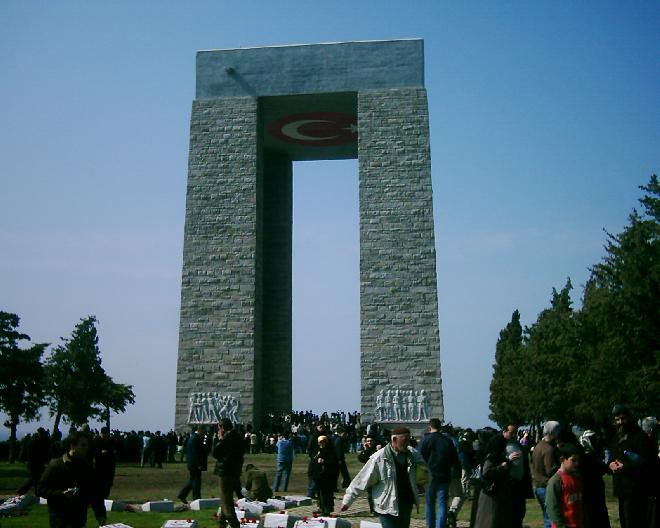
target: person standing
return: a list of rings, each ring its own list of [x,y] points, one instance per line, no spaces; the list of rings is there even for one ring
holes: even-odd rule
[[[176,496],[185,504],[187,504],[187,497],[189,492],[192,492],[192,499],[196,500],[201,498],[201,489],[202,471],[206,471],[207,467],[207,453],[203,441],[205,430],[204,425],[199,425],[196,430],[193,430],[186,441],[184,447],[186,464],[189,474],[189,478],[187,482]]]
[[[276,493],[279,489],[280,484],[282,481],[282,488],[285,493],[288,489],[288,485],[294,457],[294,444],[291,438],[291,433],[287,431],[277,442],[277,467],[275,476],[274,487]]]
[[[426,500],[426,528],[445,528],[447,524],[447,509],[449,484],[451,480],[453,468],[459,463],[457,451],[451,439],[440,431],[441,427],[441,421],[435,417],[429,421],[428,432],[423,438],[418,450],[428,466],[429,474],[429,481],[426,486],[425,496]]]
[[[101,495],[103,499],[109,498],[110,491],[113,485],[115,473],[117,450],[115,442],[110,436],[108,427],[102,427],[100,436],[95,440],[94,445],[93,453],[95,464],[95,468]]]
[[[225,418],[220,422],[217,434],[217,442],[212,453],[216,461],[214,472],[220,479],[220,490],[221,512],[219,519],[219,528],[225,528],[228,524],[233,528],[238,528],[240,524],[236,516],[233,499],[234,490],[240,489],[240,477],[242,469],[244,456],[243,443],[239,433],[235,430],[232,422]]]
[[[335,450],[331,445],[327,436],[319,436],[317,440],[318,442],[318,449],[315,457],[312,461],[311,473],[317,488],[320,512],[324,515],[330,515],[334,509],[334,494],[339,468]]]
[[[633,420],[630,411],[626,406],[618,404],[613,407],[613,414],[617,431],[611,449],[612,459],[608,465],[613,474],[614,493],[618,500],[620,524],[622,528],[632,528],[643,527],[647,521],[648,498],[650,494],[650,481],[654,476],[650,475],[650,470],[652,459],[656,454],[654,445]]]
[[[46,466],[51,459],[52,449],[51,442],[47,431],[41,427],[37,429],[37,433],[31,437],[27,446],[27,468],[29,473],[29,477],[26,483],[18,489],[17,494],[22,495],[26,493],[32,486],[36,486],[40,479]]]
[[[346,431],[343,427],[338,427],[336,436],[333,439],[333,444],[335,451],[338,464],[338,475],[341,475],[342,479],[342,488],[346,488],[350,484],[351,478],[347,467],[345,455],[348,450],[348,435]]]
[[[546,510],[551,522],[551,528],[584,528],[582,493],[582,480],[578,474],[580,452],[576,445],[570,444],[563,444],[559,449],[559,453],[561,464],[557,472],[549,480],[546,488]]]
[[[90,440],[86,434],[73,431],[67,439],[67,450],[63,456],[52,460],[46,468],[36,488],[37,494],[47,500],[50,525],[51,528],[83,528],[86,524],[88,506],[92,506],[97,521],[101,525],[106,524],[106,512],[103,500],[99,491],[93,468],[88,461],[88,454],[90,450]]]
[[[342,511],[346,511],[362,492],[371,488],[374,504],[374,508],[383,528],[408,528],[410,524],[410,517],[413,505],[418,505],[416,472],[418,464],[426,464],[418,452],[410,446],[410,430],[405,427],[398,427],[393,430],[390,444],[373,454],[348,487],[342,500]]]
[[[533,482],[534,492],[542,511],[544,522],[544,528],[551,528],[551,522],[546,510],[546,489],[548,482],[558,469],[560,464],[559,459],[559,453],[556,446],[556,442],[560,432],[560,427],[559,422],[553,421],[547,421],[543,427],[543,437],[534,448],[532,452],[531,473]]]
[[[317,497],[317,486],[313,476],[314,464],[314,460],[318,452],[319,447],[318,440],[319,436],[326,436],[326,430],[324,422],[318,422],[315,431],[310,434],[307,443],[307,453],[309,457],[308,470],[308,486],[307,495],[312,498]]]

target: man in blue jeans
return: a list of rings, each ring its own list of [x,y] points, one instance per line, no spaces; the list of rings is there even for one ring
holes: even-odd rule
[[[441,426],[441,420],[433,418],[429,421],[428,432],[423,438],[418,450],[428,466],[429,478],[426,487],[426,522],[427,528],[447,528],[447,513],[448,491],[453,466],[459,464],[457,451],[452,441],[446,436],[440,432]]]
[[[291,437],[291,433],[287,431],[277,442],[277,466],[274,483],[274,492],[278,492],[283,475],[283,483],[282,488],[285,493],[288,489],[288,485],[294,456],[294,444],[290,437]]]

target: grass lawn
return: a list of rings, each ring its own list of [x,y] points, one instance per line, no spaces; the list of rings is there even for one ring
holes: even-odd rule
[[[138,504],[151,500],[171,499],[176,501],[176,495],[187,479],[188,474],[184,464],[176,463],[164,465],[163,469],[153,468],[141,468],[136,465],[121,464],[117,468],[114,485],[110,498]],[[216,528],[218,523],[213,519],[214,510],[206,510],[199,512],[178,512],[165,514],[149,513],[126,513],[108,512],[108,523],[122,522],[136,528],[156,528],[161,526],[166,519],[196,519],[201,528]],[[0,463],[0,497],[4,498],[14,496],[16,490],[27,478],[27,471],[23,464],[14,464]],[[32,506],[26,516],[0,519],[0,528],[48,528],[47,506]],[[296,457],[289,485],[288,493],[305,495],[307,486],[307,459],[306,454]],[[202,475],[202,497],[218,496],[218,479],[212,474],[213,459],[209,458],[209,471]],[[276,463],[274,455],[246,455],[246,463],[250,462],[270,473],[272,486]],[[531,528],[542,528],[543,524],[539,507],[535,500],[528,500],[525,525]],[[608,506],[613,527],[619,527],[616,512],[616,504],[610,493],[611,482],[607,477],[606,482],[608,489]],[[354,476],[362,465],[353,454],[347,456],[350,475]],[[413,511],[414,524],[419,526],[424,517],[423,497],[421,501],[419,512]],[[458,520],[468,521],[471,502],[465,503]],[[359,520],[361,515],[354,512],[349,518],[355,525]],[[88,526],[96,526],[91,510],[88,519]],[[339,508],[339,497],[336,503]]]

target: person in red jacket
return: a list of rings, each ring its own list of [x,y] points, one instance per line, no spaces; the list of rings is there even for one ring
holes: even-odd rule
[[[560,461],[561,465],[557,472],[552,476],[548,482],[546,490],[546,509],[552,528],[584,528],[584,522],[582,496],[582,480],[579,475],[579,463],[580,451],[578,447],[572,444],[564,444],[559,449]]]

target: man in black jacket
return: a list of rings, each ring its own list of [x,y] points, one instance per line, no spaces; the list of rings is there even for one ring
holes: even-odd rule
[[[428,465],[429,475],[429,481],[426,486],[426,528],[445,527],[447,522],[447,512],[448,490],[451,477],[452,467],[459,463],[457,451],[452,441],[446,436],[440,432],[441,424],[440,419],[433,418],[429,421],[428,432],[423,438],[418,450]]]
[[[242,470],[244,452],[242,439],[229,419],[224,419],[220,422],[217,434],[217,442],[212,453],[216,461],[214,473],[220,478],[220,490],[221,512],[219,523],[220,528],[225,528],[228,522],[232,528],[238,528],[240,524],[236,516],[233,500],[234,489],[240,488],[240,477]]]
[[[33,485],[36,487],[46,466],[51,459],[52,450],[50,438],[45,428],[39,427],[35,436],[34,434],[30,439],[27,448],[27,466],[30,476],[28,480],[17,492],[18,495],[24,495]]]
[[[207,470],[207,455],[203,440],[205,429],[203,425],[199,425],[196,430],[192,432],[188,438],[184,447],[187,467],[189,474],[189,479],[177,496],[184,504],[187,504],[187,494],[192,491],[192,499],[195,500],[201,498],[201,487],[202,471]]]
[[[656,455],[654,444],[635,423],[629,410],[626,406],[618,404],[613,407],[613,412],[617,433],[611,446],[612,460],[608,465],[613,474],[614,495],[618,497],[619,509],[619,517],[622,528],[634,528],[646,526],[647,518],[648,498],[650,494],[650,480],[652,476],[650,470],[653,459]]]
[[[74,431],[67,439],[68,449],[63,456],[52,460],[46,468],[37,486],[37,493],[48,501],[48,509],[51,528],[82,528],[86,525],[88,505],[92,506],[97,520],[100,525],[104,525],[106,520],[106,512],[103,500],[99,491],[93,469],[87,458],[90,446],[90,440],[86,434]]]

